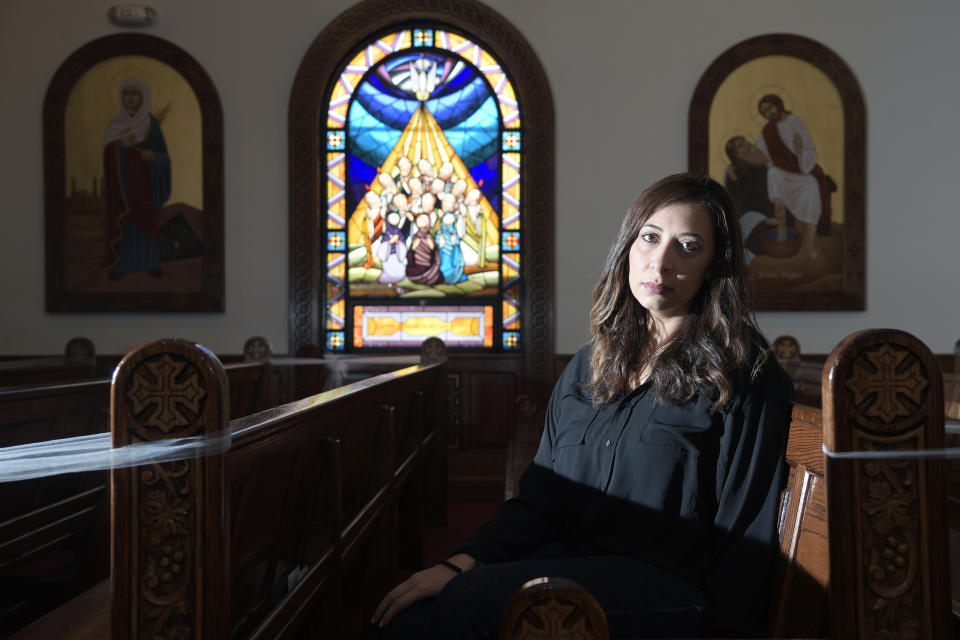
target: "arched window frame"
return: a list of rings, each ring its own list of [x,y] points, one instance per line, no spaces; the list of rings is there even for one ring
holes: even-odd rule
[[[552,98],[544,69],[524,37],[496,11],[471,0],[455,3],[432,0],[367,0],[346,11],[328,25],[311,45],[300,66],[292,89],[289,114],[290,282],[290,352],[318,342],[324,304],[325,270],[325,163],[320,162],[325,149],[326,102],[344,59],[372,36],[416,24],[427,24],[461,33],[496,56],[510,76],[527,125],[523,135],[524,161],[520,179],[525,188],[521,214],[526,256],[520,269],[524,284],[521,325],[525,333],[521,354],[525,376],[535,388],[552,386],[553,333],[553,215],[554,193],[554,120]]]

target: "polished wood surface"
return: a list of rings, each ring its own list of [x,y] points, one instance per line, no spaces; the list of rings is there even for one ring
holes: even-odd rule
[[[106,579],[59,607],[48,615],[27,626],[10,636],[8,640],[103,640],[111,637],[109,609],[110,601],[110,581]]]
[[[939,363],[923,343],[909,333],[893,330],[866,330],[851,335],[834,348],[823,374],[824,445],[828,452],[881,452],[902,457],[852,458],[827,457],[827,478],[830,527],[830,550],[831,630],[834,637],[860,640],[905,637],[939,640],[953,635],[950,598],[944,460],[937,456],[926,457],[922,452],[942,449],[945,442],[943,388]]]
[[[0,636],[13,631],[106,578],[108,574],[108,528],[109,518],[107,472],[87,471],[0,483]],[[105,380],[28,388],[0,390],[0,448],[57,439],[85,436],[108,431],[109,382]]]
[[[520,640],[576,638],[580,640],[609,640],[610,634],[605,614],[597,601],[581,586],[569,579],[544,577],[532,580],[524,584],[508,601],[500,623],[498,636],[499,640]]]
[[[57,638],[79,629],[110,629],[113,638],[197,637],[208,638],[340,637],[341,629],[350,637],[361,637],[378,598],[393,584],[401,558],[409,565],[421,562],[423,522],[443,519],[445,496],[433,488],[444,485],[446,400],[443,357],[388,373],[227,422],[227,372],[208,350],[183,341],[161,340],[146,344],[125,357],[114,379],[111,412],[114,444],[198,436],[231,436],[229,451],[113,471],[111,608],[100,602],[58,610],[59,620],[47,615],[32,627]],[[93,600],[108,596],[101,590],[81,596]]]

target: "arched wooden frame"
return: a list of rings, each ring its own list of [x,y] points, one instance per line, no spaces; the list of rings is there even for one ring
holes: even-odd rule
[[[49,85],[43,107],[45,222],[46,282],[46,307],[48,311],[74,312],[79,311],[224,311],[224,201],[222,108],[218,94],[210,77],[197,61],[181,48],[161,38],[139,34],[117,34],[99,38],[78,49],[59,67]],[[95,65],[111,58],[132,55],[152,58],[169,66],[183,76],[198,100],[202,123],[203,253],[199,290],[166,293],[148,292],[92,293],[71,291],[67,286],[67,265],[64,258],[64,248],[67,241],[65,204],[66,196],[65,114],[68,100],[78,80]]]
[[[521,214],[526,249],[521,268],[525,291],[522,312],[524,377],[548,389],[552,384],[552,363],[554,343],[553,292],[554,122],[552,97],[545,71],[525,38],[501,15],[474,0],[453,3],[440,0],[366,0],[345,11],[321,32],[302,60],[291,93],[289,115],[290,353],[317,341],[323,306],[324,284],[322,268],[325,249],[320,201],[325,169],[320,164],[320,137],[325,119],[325,102],[343,59],[370,35],[417,22],[448,26],[464,32],[495,55],[510,73],[524,120],[525,161],[521,172],[525,205]]]
[[[811,39],[791,34],[773,34],[754,37],[732,47],[719,56],[705,71],[696,88],[691,102],[688,126],[688,156],[690,171],[706,173],[709,169],[709,115],[716,92],[729,75],[740,66],[757,58],[769,56],[791,56],[812,64],[830,79],[840,96],[843,106],[844,140],[844,217],[843,268],[840,289],[835,291],[783,292],[757,290],[753,306],[758,310],[865,310],[865,279],[866,116],[863,96],[856,78],[841,58],[825,46]]]

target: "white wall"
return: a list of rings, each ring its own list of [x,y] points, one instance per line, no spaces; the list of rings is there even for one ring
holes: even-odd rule
[[[557,121],[556,351],[569,354],[586,341],[590,290],[621,217],[639,190],[662,175],[686,168],[688,103],[702,72],[724,49],[755,35],[786,31],[813,38],[838,53],[858,78],[867,106],[867,310],[863,312],[764,312],[758,318],[768,338],[787,332],[797,337],[806,353],[826,352],[845,335],[865,327],[895,327],[911,331],[938,353],[951,352],[960,332],[960,298],[955,278],[960,269],[960,200],[956,184],[960,133],[955,114],[960,95],[956,63],[960,58],[960,4],[954,0],[924,0],[913,3],[869,0],[788,2],[776,0],[488,0],[526,36],[544,64],[554,92]],[[247,336],[265,334],[280,353],[287,349],[287,107],[294,75],[307,48],[328,22],[353,3],[348,0],[281,0],[275,3],[223,0],[154,0],[159,23],[145,31],[184,48],[206,69],[218,89],[224,110],[225,166],[226,313],[211,314],[49,314],[44,309],[42,104],[47,85],[64,58],[92,39],[118,31],[105,19],[110,0],[0,0],[0,195],[0,354],[58,353],[72,335],[92,337],[100,353],[121,353],[162,334],[194,339],[219,352],[239,352]]]

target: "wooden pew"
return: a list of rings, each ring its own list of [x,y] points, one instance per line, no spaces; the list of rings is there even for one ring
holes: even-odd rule
[[[0,607],[0,638],[93,586],[109,575],[109,491],[107,471],[91,471],[0,483]],[[0,389],[0,448],[38,442],[109,432],[110,379],[83,382]],[[230,415],[241,417],[277,406],[279,393],[268,341],[255,335],[244,346],[245,361],[224,365],[229,387]],[[73,339],[66,350],[80,349],[82,357],[90,357],[85,340]]]
[[[22,358],[0,361],[0,387],[24,387],[44,384],[77,382],[96,378],[96,356],[93,342],[84,337],[76,337],[67,342],[63,356]]]
[[[443,359],[376,377],[230,422],[226,421],[227,392],[226,373],[211,353],[181,341],[165,340],[146,345],[125,357],[115,377],[111,416],[115,447],[136,441],[231,433],[229,452],[112,471],[112,616],[103,585],[22,630],[16,637],[144,638],[169,637],[225,638],[230,637],[362,637],[376,597],[396,576],[398,511],[403,509],[403,494],[415,487],[444,483],[441,477],[414,479],[438,467],[428,464],[443,453]],[[396,442],[410,441],[399,457]]]
[[[799,343],[793,336],[783,335],[776,338],[772,345],[777,358],[781,365],[791,378],[794,386],[794,401],[800,404],[820,408],[821,402],[820,376],[824,365],[822,359],[809,359],[802,356]]]
[[[920,341],[906,333],[890,330],[868,330],[851,335],[833,350],[822,373],[824,411],[800,405],[793,406],[787,452],[790,475],[781,497],[780,560],[769,620],[769,636],[869,640],[888,638],[955,638],[960,630],[951,614],[943,461],[935,457],[909,457],[912,450],[934,450],[944,447],[943,389],[938,361]],[[562,584],[545,591],[543,583],[534,581],[515,593],[501,621],[500,640],[518,638],[531,628],[554,628],[556,633],[541,633],[538,638],[559,638],[577,628],[583,638],[609,638],[592,597],[576,585]],[[829,452],[903,451],[908,458],[855,459],[824,455],[823,443]],[[568,613],[560,620],[545,613],[563,606]]]
[[[107,473],[103,470],[0,483],[0,612],[0,637],[96,584],[108,575],[108,516]],[[109,384],[106,380],[32,388],[0,390],[0,447],[101,433],[108,431]]]

